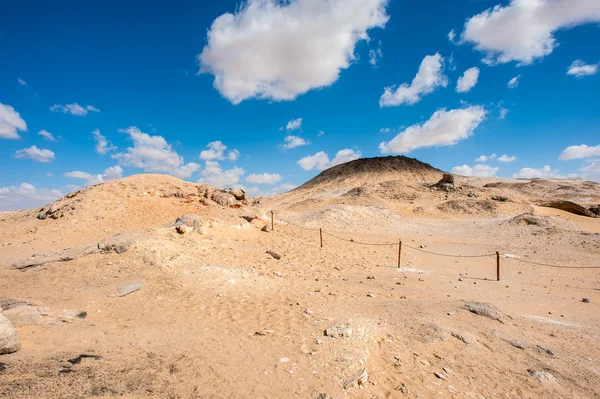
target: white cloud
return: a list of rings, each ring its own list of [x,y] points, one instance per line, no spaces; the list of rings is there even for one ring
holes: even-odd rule
[[[512,0],[507,6],[498,5],[468,19],[462,34],[462,42],[472,42],[476,49],[485,53],[484,63],[493,64],[506,63],[515,61],[522,65],[531,64],[535,59],[543,57],[551,53],[558,44],[554,36],[555,32],[561,29],[568,29],[579,25],[600,21],[600,2],[596,0]]]
[[[218,161],[227,159],[231,161],[236,161],[239,157],[240,154],[238,150],[231,150],[226,155],[227,146],[220,141],[210,142],[207,146],[210,149],[204,150],[200,153],[199,158],[206,161]]]
[[[600,181],[600,160],[596,160],[579,169],[582,173],[582,177],[593,180],[598,181]]]
[[[322,131],[319,131],[317,135],[319,136],[317,137],[320,137],[324,135],[325,133],[325,132],[321,130]]]
[[[301,127],[303,120],[303,118],[297,118],[297,119],[289,121],[286,126],[287,131],[291,131],[299,129]]]
[[[388,133],[392,130],[389,128],[382,128],[378,131],[381,133]]]
[[[452,168],[451,173],[464,176],[487,177],[495,176],[499,169],[498,167],[494,167],[487,165],[482,164],[478,164],[473,167],[467,166],[469,165],[456,166]]]
[[[560,154],[559,159],[562,160],[566,160],[579,159],[593,157],[600,157],[600,145],[596,146],[588,146],[584,144],[581,145],[569,146]]]
[[[282,100],[291,100],[312,89],[326,87],[334,83],[343,69],[347,69],[356,58],[354,52],[357,42],[369,40],[367,30],[378,27],[384,27],[389,18],[386,12],[387,0],[294,0],[290,1],[268,0],[250,0],[241,3],[235,14],[225,13],[214,20],[208,32],[207,43],[198,58],[201,66],[199,71],[214,74],[214,87],[226,98],[236,105],[247,98]]]
[[[28,85],[27,84],[23,79],[19,78],[17,80],[20,85],[24,86]]]
[[[49,132],[44,129],[40,130],[37,134],[45,138],[50,141],[56,141],[56,139],[53,135],[53,134]]]
[[[113,180],[122,178],[123,169],[117,165],[116,166],[110,167],[105,170],[103,174],[99,174],[95,175],[85,172],[79,171],[74,171],[65,173],[64,176],[68,178],[74,178],[81,179],[85,180],[85,186],[89,186],[98,184]]]
[[[501,107],[499,111],[499,118],[504,120],[510,111],[509,109],[502,107]]]
[[[286,149],[290,149],[295,148],[300,146],[304,146],[310,144],[310,142],[306,141],[304,138],[297,136],[290,135],[285,137],[283,146],[282,147]]]
[[[96,143],[96,150],[100,155],[104,155],[118,148],[115,146],[102,135],[99,129],[95,129],[92,133]]]
[[[119,131],[128,134],[134,145],[126,149],[126,151],[112,155],[112,158],[117,159],[120,165],[133,167],[142,169],[146,172],[153,172],[166,173],[179,178],[188,178],[200,168],[200,165],[192,162],[185,164],[183,157],[177,154],[162,136],[151,136],[141,131],[136,127],[130,127]]]
[[[484,108],[480,106],[472,106],[467,108],[447,111],[443,109],[436,111],[426,123],[410,126],[396,136],[389,142],[382,142],[379,146],[381,153],[408,153],[413,150],[424,147],[455,145],[460,140],[470,137],[478,126],[484,121],[486,112]]]
[[[377,67],[378,61],[383,57],[383,53],[381,48],[376,48],[378,49],[370,49],[369,54],[369,64],[371,64],[374,68]]]
[[[575,60],[569,67],[566,74],[580,78],[582,77],[594,75],[598,72],[598,68],[600,64],[587,64],[582,60]]]
[[[484,155],[482,155],[475,160],[475,162],[482,163],[482,162],[486,162],[489,160],[491,160],[496,159],[497,155],[498,154],[494,153],[488,156]]]
[[[513,89],[517,87],[519,87],[518,86],[520,82],[519,82],[521,75],[518,75],[509,80],[509,81],[507,85],[508,88]]]
[[[351,149],[342,149],[336,153],[336,155],[333,160],[330,160],[328,154],[322,151],[310,156],[305,157],[296,162],[305,170],[311,170],[313,169],[322,170],[360,158],[362,154],[358,151]]]
[[[553,170],[550,166],[546,165],[542,168],[522,168],[519,173],[513,174],[513,178],[523,178],[527,179],[536,178],[549,178],[560,177],[557,170]]]
[[[24,159],[31,159],[40,162],[44,163],[48,163],[54,161],[55,153],[50,150],[46,149],[41,149],[34,145],[33,146],[21,150],[17,150],[14,156],[15,158]]]
[[[205,169],[200,173],[201,177],[198,181],[198,183],[207,184],[212,186],[221,187],[233,186],[238,182],[240,178],[245,172],[242,168],[234,167],[228,170],[223,170],[218,162],[214,161],[206,161]]]
[[[518,158],[515,156],[509,156],[506,154],[501,155],[503,156],[498,157],[498,161],[501,162],[508,163],[513,162]]]
[[[65,195],[58,189],[48,189],[44,188],[38,189],[33,185],[28,183],[23,183],[17,186],[0,187],[0,210],[28,209],[43,206],[60,198]]]
[[[93,106],[89,105],[84,107],[76,103],[69,104],[63,105],[55,104],[49,109],[54,112],[61,112],[78,116],[86,116],[90,112],[100,112],[100,110]]]
[[[480,72],[480,69],[476,67],[472,67],[464,72],[463,76],[460,77],[457,82],[456,91],[460,93],[468,92],[477,84]]]
[[[448,39],[451,43],[455,44],[456,42],[456,32],[453,28],[448,34]]]
[[[27,126],[25,121],[21,117],[19,113],[15,111],[13,107],[0,103],[0,138],[9,139],[19,139],[20,137],[17,131],[27,131]]]
[[[245,181],[251,184],[268,184],[272,185],[277,183],[277,182],[281,181],[282,177],[281,175],[276,173],[272,174],[268,173],[264,173],[260,174],[251,174],[247,177],[246,177]]]
[[[290,191],[298,187],[297,185],[292,184],[288,183],[284,183],[284,184],[279,185],[274,188],[271,190],[272,194],[276,194],[284,192]]]
[[[380,106],[396,106],[404,104],[411,105],[417,103],[421,100],[421,96],[432,92],[439,87],[446,87],[448,82],[446,77],[443,72],[443,65],[444,59],[438,52],[434,55],[426,56],[423,60],[415,77],[410,85],[405,83],[396,88],[394,86],[384,88],[384,92],[380,99]]]

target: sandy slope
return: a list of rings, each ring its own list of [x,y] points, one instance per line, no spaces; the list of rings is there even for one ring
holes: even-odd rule
[[[24,347],[17,353],[0,356],[0,396],[15,398],[125,397],[130,398],[316,398],[323,393],[338,398],[427,398],[440,397],[581,398],[600,397],[600,269],[556,269],[522,263],[514,259],[502,258],[502,281],[495,282],[495,258],[443,257],[413,250],[409,246],[433,252],[466,255],[501,253],[545,263],[600,266],[600,221],[536,206],[531,201],[535,195],[552,196],[563,182],[537,183],[524,188],[485,188],[486,180],[462,179],[457,183],[466,187],[448,196],[423,186],[438,175],[427,171],[402,180],[393,174],[375,183],[355,176],[335,176],[350,182],[347,190],[333,194],[329,183],[271,198],[237,209],[199,204],[196,186],[163,176],[137,176],[91,188],[69,200],[80,199],[60,219],[37,220],[37,211],[0,215],[0,295],[44,302],[47,315],[17,325]],[[37,253],[95,243],[125,230],[129,248],[123,253],[97,253],[18,272],[9,266]],[[439,207],[449,201],[487,200],[501,190],[515,200],[469,214],[470,203]],[[177,233],[170,223],[185,213],[205,216],[200,232]],[[504,314],[500,322],[467,311],[465,301],[491,302]],[[349,339],[325,337],[323,330],[342,323],[353,330]],[[141,282],[142,289],[124,297],[116,296],[119,286]],[[343,387],[366,367],[369,382],[362,386]],[[559,383],[540,382],[527,371],[549,371]],[[278,219],[273,233],[260,232],[273,208]],[[378,185],[356,195],[343,196],[346,191],[366,183]],[[398,239],[404,242],[401,269],[396,268]],[[323,249],[319,244],[318,227],[353,243],[325,234]],[[572,192],[581,198],[584,182],[571,181]],[[82,354],[102,356],[73,364],[67,362]],[[393,243],[389,246],[360,246],[357,242]],[[587,195],[592,203],[598,199],[595,185]],[[283,255],[280,261],[265,253],[269,249]],[[262,217],[249,223],[241,215]],[[528,209],[534,216],[517,217]],[[84,310],[86,318],[73,317]],[[311,229],[300,229],[284,221]]]

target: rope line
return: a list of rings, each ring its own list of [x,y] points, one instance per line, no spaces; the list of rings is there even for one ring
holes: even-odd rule
[[[554,268],[575,269],[600,269],[600,266],[566,266],[554,265],[529,261],[522,259],[510,256],[507,256],[503,254],[502,257],[520,262],[536,265]]]
[[[279,219],[288,224],[297,228],[317,232],[321,231],[322,233],[343,241],[361,245],[378,246],[394,246],[399,244],[398,242],[392,243],[370,243],[358,241],[341,237],[324,230],[305,227],[296,224],[279,217]],[[521,262],[545,267],[569,269],[600,269],[600,266],[567,266],[553,265],[544,263],[529,261],[515,257],[502,254],[500,255],[504,258]],[[447,254],[430,251],[408,245],[403,243],[401,246],[424,253],[445,257],[460,258],[482,258],[496,256],[497,253],[477,255],[461,255]]]

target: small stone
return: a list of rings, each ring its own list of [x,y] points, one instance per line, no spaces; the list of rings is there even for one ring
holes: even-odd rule
[[[138,282],[122,286],[118,288],[118,296],[121,297],[128,295],[141,289],[142,285],[142,283]]]
[[[277,277],[282,277],[282,276],[281,272],[273,272],[273,275]]]
[[[535,378],[538,382],[543,383],[550,382],[548,383],[554,384],[558,384],[558,380],[549,372],[545,370],[534,370],[531,369],[527,370],[531,376]]]
[[[340,338],[349,339],[352,335],[353,331],[352,328],[347,325],[343,324],[339,324],[331,327],[325,330],[325,335],[332,338]]]
[[[368,293],[367,296],[368,297],[374,298],[376,296],[372,293]]]
[[[368,380],[368,373],[365,367],[356,377],[355,377],[350,380],[344,384],[344,389],[348,389],[356,385],[359,386],[363,386],[367,384]]]
[[[268,329],[263,329],[263,330],[255,332],[255,335],[258,336],[264,336],[273,334],[276,331]]]
[[[581,302],[586,303],[591,303],[591,300],[588,298],[583,298],[581,301]]]
[[[271,250],[267,250],[266,253],[272,256],[274,259],[279,260],[281,259],[281,255],[280,255],[277,253]]]
[[[435,377],[437,377],[439,379],[445,380],[445,376],[441,373],[437,372],[434,372]]]
[[[21,343],[20,338],[17,331],[12,324],[10,320],[0,313],[0,355],[5,354],[13,353],[17,351],[21,348]]]
[[[263,232],[271,232],[272,230],[271,226],[270,225],[266,225],[260,230]]]

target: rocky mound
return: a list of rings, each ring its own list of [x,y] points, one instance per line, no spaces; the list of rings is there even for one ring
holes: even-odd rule
[[[300,192],[306,190],[314,191],[320,189],[359,187],[363,185],[378,183],[389,181],[400,180],[406,183],[425,183],[429,184],[437,181],[442,177],[443,172],[431,166],[416,159],[403,156],[390,156],[386,157],[363,158],[329,168],[292,192]]]

